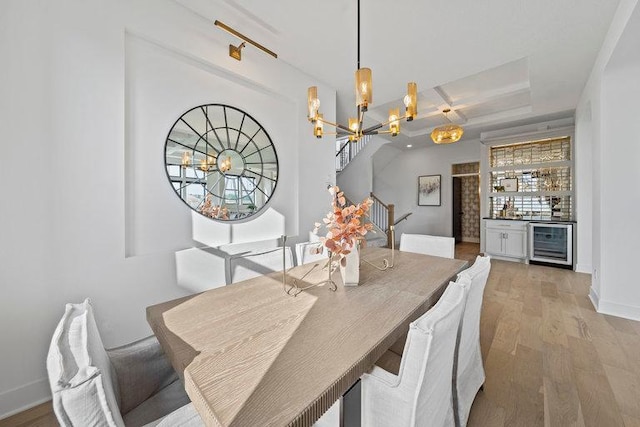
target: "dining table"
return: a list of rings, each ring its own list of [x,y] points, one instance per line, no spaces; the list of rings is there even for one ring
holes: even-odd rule
[[[285,292],[294,281],[300,287],[311,286],[327,279],[330,274],[323,261],[298,266],[284,272],[276,272],[147,307],[147,320],[173,366],[183,380],[187,394],[207,426],[311,426],[407,331],[410,324],[435,304],[449,282],[468,265],[466,261],[399,251],[372,247],[361,250],[359,286],[344,286],[338,269],[331,276],[338,288],[334,292],[329,285],[314,286],[297,294]],[[385,259],[389,264],[393,258],[393,265],[383,270]]]

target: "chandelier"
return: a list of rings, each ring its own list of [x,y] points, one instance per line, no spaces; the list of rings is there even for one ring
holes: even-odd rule
[[[370,68],[360,68],[360,0],[357,4],[357,69],[355,73],[355,89],[357,113],[355,117],[349,118],[347,126],[325,120],[320,112],[320,102],[317,91],[317,86],[308,87],[308,119],[313,125],[313,134],[318,138],[322,138],[325,124],[336,128],[336,134],[338,130],[348,135],[350,141],[356,141],[366,135],[381,134],[389,134],[396,137],[400,131],[400,120],[412,121],[417,115],[417,84],[413,82],[408,83],[407,93],[403,100],[405,107],[405,114],[401,117],[399,108],[389,109],[388,121],[365,128],[363,126],[365,112],[373,101],[372,73]],[[379,130],[387,125],[388,130]]]
[[[222,160],[219,166],[219,168],[220,172],[224,173],[232,169],[231,161],[231,157],[227,156],[226,158]]]
[[[221,158],[218,165],[218,158],[211,156],[207,155],[205,159],[201,159],[199,169],[205,172],[209,172],[214,171],[216,167],[222,173],[227,172],[232,169],[231,157]],[[184,153],[182,160],[182,166],[186,167],[190,166],[191,162],[188,153]]]
[[[451,122],[450,124],[438,127],[433,130],[431,134],[431,137],[434,143],[439,144],[448,144],[456,142],[461,139],[464,132],[463,128]],[[446,119],[450,121],[447,115],[451,110],[446,108],[443,112]]]
[[[216,158],[212,156],[207,155],[205,158],[200,161],[200,165],[199,168],[204,172],[209,172],[213,170],[216,164]]]

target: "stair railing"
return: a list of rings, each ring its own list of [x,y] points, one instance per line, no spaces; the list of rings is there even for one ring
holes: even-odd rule
[[[388,232],[391,226],[395,225],[394,216],[395,208],[394,204],[386,204],[383,202],[376,196],[372,193],[370,193],[370,197],[374,201],[370,209],[370,218],[371,222],[387,234],[387,246],[391,248],[391,233]]]
[[[364,147],[371,139],[371,135],[366,135],[353,142],[349,141],[348,137],[342,138],[336,140],[336,164],[335,162],[336,171],[342,171]]]

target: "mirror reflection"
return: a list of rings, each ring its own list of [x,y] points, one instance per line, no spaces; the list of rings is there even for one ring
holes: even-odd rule
[[[234,107],[220,104],[209,104],[193,108],[179,118],[170,131],[165,144],[165,163],[167,175],[176,193],[190,208],[207,217],[220,221],[230,221],[246,219],[256,214],[267,204],[275,189],[278,177],[278,161],[274,145],[264,128],[248,114]]]

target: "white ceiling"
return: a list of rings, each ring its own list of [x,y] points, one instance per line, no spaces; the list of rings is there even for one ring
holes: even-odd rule
[[[431,143],[427,136],[434,127],[446,121],[438,109],[449,106],[460,114],[448,117],[465,127],[465,139],[477,138],[481,131],[550,118],[571,116],[590,72],[619,0],[405,0],[397,1],[361,0],[361,66],[373,69],[374,98],[370,116],[383,120],[390,106],[400,106],[409,81],[417,81],[419,94],[419,120],[403,124],[398,143],[418,146]],[[356,0],[325,0],[321,2],[300,0],[222,0],[224,8],[214,7],[207,0],[176,0],[208,19],[219,19],[277,52],[280,60],[285,61],[337,89],[338,120],[342,123],[355,114],[353,87],[353,74],[356,68]],[[263,53],[247,48],[242,55],[258,55]],[[220,31],[220,37],[231,37]]]

